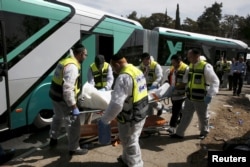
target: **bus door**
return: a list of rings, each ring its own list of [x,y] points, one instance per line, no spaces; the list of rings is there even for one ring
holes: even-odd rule
[[[110,62],[110,58],[114,53],[113,54],[114,46],[113,48],[114,44],[114,40],[112,36],[101,36],[100,34],[98,39],[97,46],[98,44],[97,48],[99,49],[97,49],[99,53],[96,54],[99,54],[104,55],[106,62],[110,63],[108,62]]]
[[[1,103],[0,108],[0,132],[9,129],[10,108],[9,92],[8,81],[8,70],[6,52],[6,41],[4,37],[5,37],[5,27],[2,13],[0,11],[0,99]]]
[[[81,75],[82,75],[81,79],[82,83],[85,83],[87,78],[87,74],[89,66],[94,62],[95,58],[96,55],[100,54],[104,55],[106,62],[110,63],[109,62],[110,60],[110,56],[111,56],[115,53],[113,52],[114,48],[114,40],[113,36],[107,36],[100,34],[89,34],[84,32],[81,34],[81,38],[79,42],[83,44],[87,49],[88,51],[88,55],[89,55],[86,60],[82,63],[82,71]]]

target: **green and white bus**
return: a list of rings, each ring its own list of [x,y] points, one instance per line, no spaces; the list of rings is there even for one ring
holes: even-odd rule
[[[142,31],[143,27],[138,22],[97,10],[71,1],[63,0],[54,1],[32,0],[0,0],[0,62],[0,119],[0,131],[10,130],[29,125],[34,124],[38,127],[42,127],[50,124],[53,113],[52,106],[48,93],[53,72],[58,61],[67,56],[71,48],[75,43],[80,42],[88,49],[88,57],[82,65],[82,81],[85,82],[89,65],[94,61],[94,57],[98,54],[103,54],[109,62],[109,56],[119,51],[127,40],[133,33],[137,29]]]
[[[129,38],[126,42],[124,46],[121,50],[124,51],[128,58],[133,64],[138,65],[140,62],[140,58],[138,55],[141,51],[145,51],[150,53],[155,60],[162,66],[164,71],[164,75],[163,82],[167,79],[166,75],[171,64],[171,57],[175,54],[182,56],[184,61],[188,63],[186,59],[187,51],[193,47],[197,47],[201,49],[202,54],[210,64],[214,65],[219,60],[221,56],[227,57],[229,61],[232,57],[236,58],[240,55],[246,56],[248,45],[242,41],[234,39],[225,38],[214,36],[201,34],[167,28],[161,27],[157,27],[152,30],[136,30],[132,33],[135,34]]]
[[[82,65],[82,83],[86,82],[88,66],[93,62],[96,55],[101,54],[105,56],[106,61],[110,62],[110,56],[118,52],[122,52],[127,58],[129,62],[139,66],[140,60],[140,55],[144,52],[148,52],[165,68],[169,68],[171,55],[178,54],[185,55],[188,48],[195,46],[201,47],[208,61],[214,63],[220,54],[224,54],[227,56],[242,53],[247,45],[241,41],[198,34],[158,27],[153,30],[146,30],[138,22],[85,6],[81,4],[67,0],[0,0],[0,104],[0,131],[12,130],[21,127],[33,124],[38,127],[42,127],[50,124],[53,113],[52,108],[52,104],[48,95],[51,80],[55,67],[60,60],[68,55],[71,48],[75,43],[80,42],[88,49],[88,57]]]
[[[201,49],[202,55],[206,57],[207,61],[213,65],[218,61],[221,56],[227,57],[228,60],[234,57],[235,58],[241,55],[245,56],[247,51],[248,45],[242,41],[239,40],[214,36],[201,34],[178,30],[167,28],[158,27],[153,29],[159,33],[158,52],[157,51],[158,56],[157,61],[162,65],[170,65],[171,61],[170,62],[171,55],[178,54],[184,57],[184,60],[188,49],[193,47],[197,47]]]

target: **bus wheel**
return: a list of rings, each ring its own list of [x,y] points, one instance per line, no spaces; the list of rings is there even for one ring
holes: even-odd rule
[[[53,110],[41,110],[36,117],[34,121],[34,125],[38,128],[42,128],[51,124],[53,115]]]

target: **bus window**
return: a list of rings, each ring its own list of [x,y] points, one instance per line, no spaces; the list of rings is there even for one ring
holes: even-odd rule
[[[18,14],[16,13],[4,12],[4,19],[9,21],[5,21],[6,33],[7,53],[8,54],[9,53],[27,39],[33,35],[37,32],[49,22],[47,19],[40,18],[32,16]],[[31,46],[29,49],[30,49],[33,47]]]
[[[125,43],[122,47],[120,51],[122,53],[125,55],[128,62],[137,66],[140,64],[140,56],[143,52],[143,30],[135,30],[127,40]]]

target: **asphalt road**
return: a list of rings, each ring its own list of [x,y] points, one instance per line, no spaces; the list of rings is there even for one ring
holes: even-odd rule
[[[96,141],[84,146],[89,147],[89,151],[87,155],[69,157],[68,153],[67,144],[67,136],[63,134],[56,148],[52,149],[48,146],[49,139],[48,134],[49,128],[44,128],[44,129],[30,133],[24,133],[24,134],[6,141],[2,143],[5,148],[17,148],[17,156],[10,161],[5,165],[10,165],[14,167],[58,167],[56,166],[64,167],[73,166],[79,167],[80,166],[89,167],[118,167],[122,165],[117,162],[117,157],[121,154],[122,150],[121,144],[115,147],[111,145],[104,146],[100,146]],[[142,155],[144,162],[144,167],[163,167],[167,166],[172,167],[189,167],[190,165],[189,161],[191,155],[200,149],[200,140],[196,139],[199,133],[197,130],[197,119],[196,115],[187,131],[188,137],[184,141],[180,141],[177,139],[171,139],[164,128],[160,128],[156,131],[142,136],[140,140]],[[161,116],[169,121],[170,113],[166,113]],[[186,148],[184,153],[183,150],[184,146]],[[178,152],[181,151],[181,154]]]

